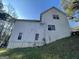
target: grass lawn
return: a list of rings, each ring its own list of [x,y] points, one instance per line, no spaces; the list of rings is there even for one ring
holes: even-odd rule
[[[9,56],[10,59],[79,59],[79,36],[71,36],[73,37],[64,38],[51,43],[45,46],[32,48],[23,48],[9,49],[0,49],[0,56],[5,56],[3,57],[8,56]]]

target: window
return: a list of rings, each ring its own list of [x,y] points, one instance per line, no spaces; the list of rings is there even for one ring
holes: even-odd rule
[[[48,25],[48,30],[55,30],[55,25]]]
[[[59,19],[59,16],[57,15],[53,15],[53,19]]]
[[[18,40],[21,40],[22,36],[22,33],[19,33],[18,38]]]
[[[35,40],[38,40],[39,36],[38,32],[36,35],[35,33]]]

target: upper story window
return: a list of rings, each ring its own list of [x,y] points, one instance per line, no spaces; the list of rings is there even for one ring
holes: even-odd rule
[[[55,30],[55,25],[48,25],[48,30]]]
[[[38,40],[39,38],[39,34],[37,32],[35,35],[35,40]]]
[[[21,40],[22,38],[22,33],[19,33],[18,38],[18,40]]]
[[[59,19],[59,15],[53,15],[53,19]]]

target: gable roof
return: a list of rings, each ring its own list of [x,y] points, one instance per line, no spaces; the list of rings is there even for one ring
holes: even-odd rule
[[[66,13],[65,13],[62,11],[55,7],[52,7],[48,9],[40,14],[40,21],[42,21],[42,15],[46,13],[52,9],[55,9],[63,14],[63,15],[67,16]]]
[[[40,16],[41,16],[46,13],[52,9],[54,9],[60,12],[64,15],[66,16],[66,13],[65,13],[57,8],[56,7],[52,7],[48,9],[40,14]]]

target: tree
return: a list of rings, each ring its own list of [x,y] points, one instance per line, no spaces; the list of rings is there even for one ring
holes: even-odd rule
[[[3,6],[2,0],[0,0],[0,47],[4,47],[9,43],[7,43],[11,34],[12,28],[14,24],[16,16],[15,18],[13,15],[15,13],[12,8],[10,11],[10,8],[8,12],[5,12],[4,8],[3,10],[4,4]]]
[[[10,3],[8,5],[4,5],[4,6],[3,10],[14,18],[17,18],[18,17],[15,10]]]
[[[62,4],[64,9],[68,15],[69,16],[73,16],[76,11],[79,10],[79,0],[62,0]]]

